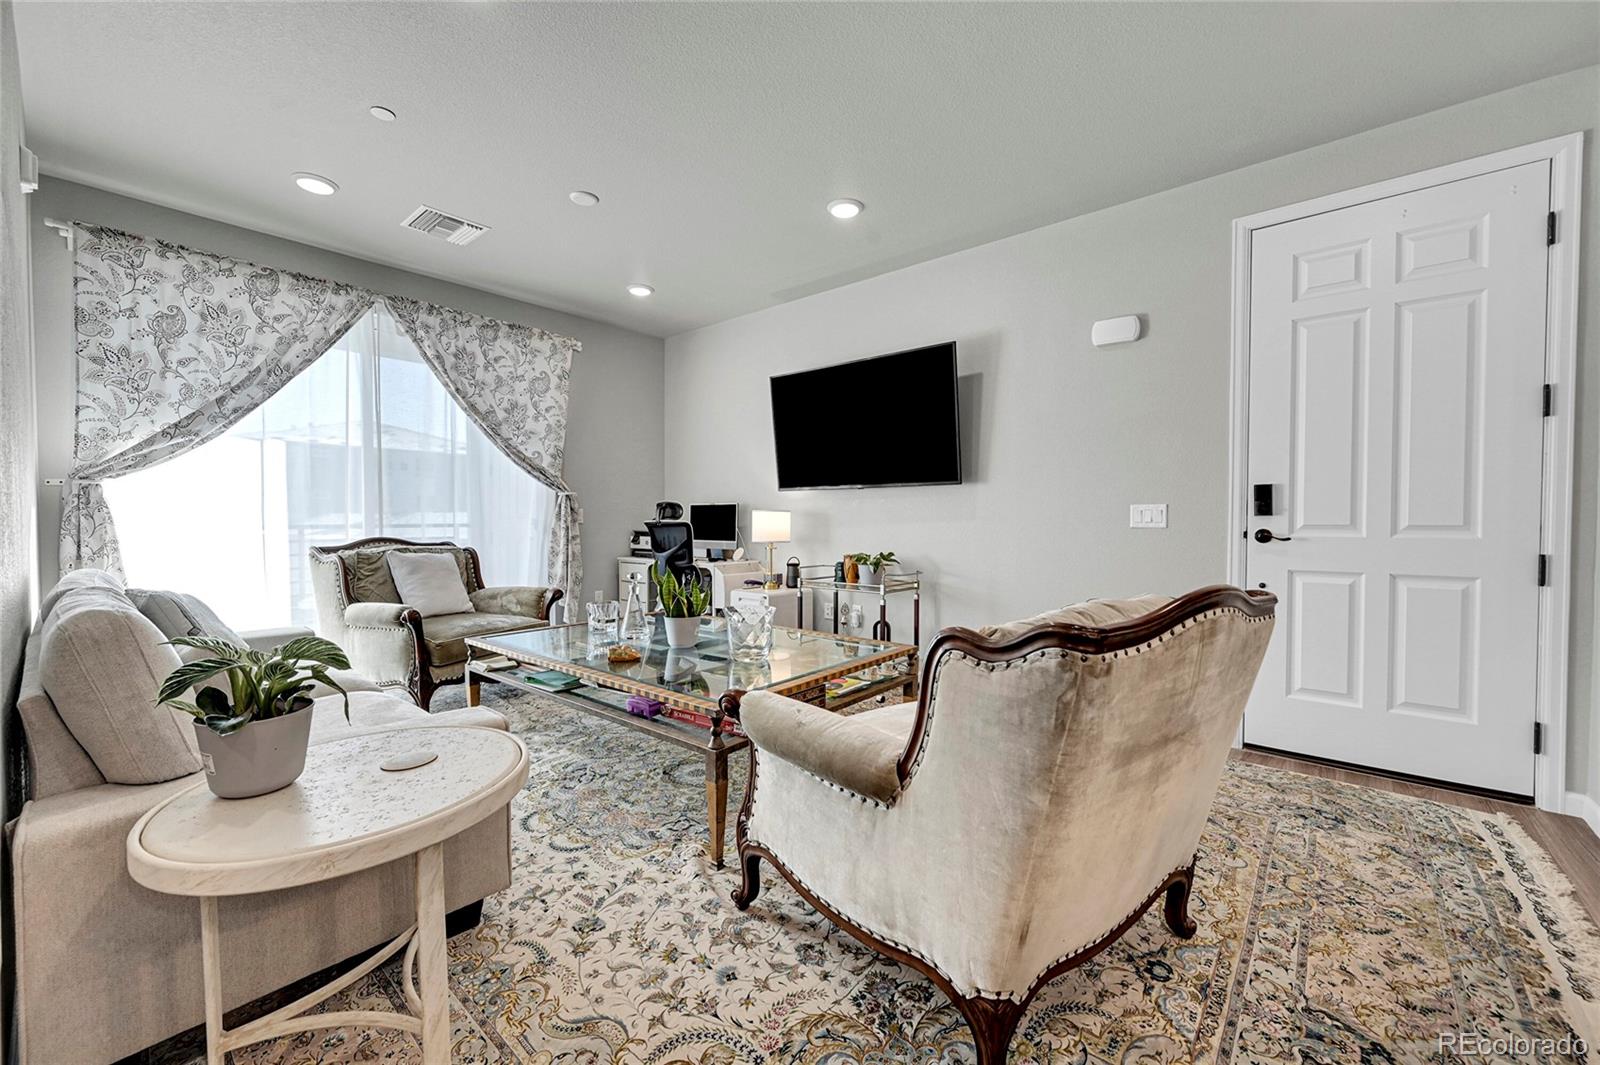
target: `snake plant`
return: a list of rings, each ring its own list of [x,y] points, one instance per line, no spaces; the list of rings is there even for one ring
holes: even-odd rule
[[[709,601],[709,595],[702,582],[692,579],[682,582],[669,570],[661,566],[655,577],[664,614],[669,618],[684,618],[699,617],[705,614]]]

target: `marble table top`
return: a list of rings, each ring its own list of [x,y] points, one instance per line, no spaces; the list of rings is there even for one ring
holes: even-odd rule
[[[381,864],[444,840],[504,806],[527,781],[528,755],[521,742],[508,732],[483,727],[417,726],[381,730],[311,746],[303,775],[286,789],[248,799],[219,799],[201,782],[149,810],[131,830],[126,848],[133,879],[155,890],[186,895],[232,895],[310,883]],[[437,759],[416,768],[393,773],[379,768],[386,760],[421,749],[437,753]]]

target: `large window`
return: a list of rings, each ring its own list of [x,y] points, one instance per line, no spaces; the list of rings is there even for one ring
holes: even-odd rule
[[[308,548],[377,535],[458,542],[478,549],[487,579],[496,584],[545,584],[555,494],[514,465],[474,426],[443,387],[381,304],[357,323],[336,346],[260,408],[217,439],[165,464],[105,483],[105,493],[115,515],[129,586],[176,589],[198,595],[235,629],[315,622],[315,605],[309,578]]]

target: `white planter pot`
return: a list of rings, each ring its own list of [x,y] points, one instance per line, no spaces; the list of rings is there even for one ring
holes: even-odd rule
[[[882,570],[878,568],[874,568],[863,564],[859,566],[859,583],[865,585],[877,585],[881,583]]]
[[[669,647],[680,649],[694,647],[697,642],[701,617],[678,618],[668,617],[664,619]]]
[[[217,797],[233,799],[247,798],[278,790],[294,782],[304,770],[312,715],[308,708],[286,716],[250,722],[235,732],[225,736],[219,735],[197,721],[194,725],[208,785]]]

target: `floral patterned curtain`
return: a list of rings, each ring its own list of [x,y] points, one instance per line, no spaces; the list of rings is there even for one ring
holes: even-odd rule
[[[549,563],[550,583],[581,599],[582,564],[576,502],[562,475],[571,360],[581,346],[578,341],[534,328],[409,299],[385,297],[388,308],[446,388],[488,438],[526,472],[558,493]]]
[[[121,574],[121,560],[114,527],[99,481],[159,464],[213,439],[260,405],[336,342],[373,303],[373,294],[346,285],[185,248],[103,227],[75,224],[75,337],[78,375],[74,459],[63,496],[61,568],[99,567]]]

